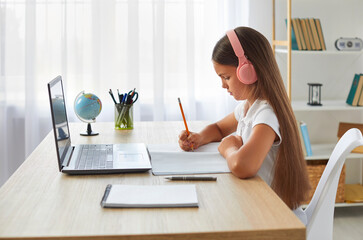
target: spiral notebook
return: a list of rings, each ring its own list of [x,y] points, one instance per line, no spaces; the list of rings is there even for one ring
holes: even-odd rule
[[[101,206],[107,208],[154,208],[177,207],[198,207],[198,201],[197,197],[196,186],[191,184],[179,185],[174,184],[170,185],[125,185],[109,184],[106,188],[101,202]]]

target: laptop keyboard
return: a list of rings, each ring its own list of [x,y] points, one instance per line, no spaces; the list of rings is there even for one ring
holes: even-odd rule
[[[96,145],[81,145],[80,153],[76,162],[76,169],[109,169],[113,168],[113,145],[102,145],[98,144]]]

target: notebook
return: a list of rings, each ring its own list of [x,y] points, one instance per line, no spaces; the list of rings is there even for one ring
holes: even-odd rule
[[[151,169],[150,159],[145,144],[141,143],[111,144],[98,144],[72,145],[70,135],[66,110],[62,78],[59,76],[48,83],[48,90],[51,110],[52,122],[58,161],[59,171],[69,174],[94,174],[113,173],[136,172],[143,172]]]
[[[172,185],[124,185],[110,184],[106,187],[104,195],[101,201],[101,206],[108,208],[153,208],[176,207],[198,207],[198,202],[196,190],[196,186],[191,184],[179,185],[174,184]]]
[[[219,152],[218,150],[219,142],[214,142],[202,146],[195,150],[187,152],[180,149],[179,144],[152,144],[147,146],[151,157],[152,167],[152,171],[154,175],[166,175],[189,174],[223,173],[230,173],[227,162]]]

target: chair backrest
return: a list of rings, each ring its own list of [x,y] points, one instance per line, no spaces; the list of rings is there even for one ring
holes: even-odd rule
[[[334,208],[336,195],[340,174],[346,158],[352,150],[358,146],[363,145],[362,133],[358,129],[354,128],[347,131],[341,138],[336,145],[330,157],[326,167],[319,182],[311,201],[305,210],[305,212],[307,219],[307,239],[332,239],[333,229]]]

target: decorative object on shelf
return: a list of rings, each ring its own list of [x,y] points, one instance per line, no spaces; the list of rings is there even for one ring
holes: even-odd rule
[[[322,106],[321,101],[321,88],[322,84],[318,83],[308,83],[309,87],[309,94],[308,105],[317,106]]]
[[[335,47],[340,51],[358,51],[362,50],[363,46],[363,42],[362,39],[358,38],[340,38],[335,41]]]
[[[92,136],[97,135],[100,133],[94,132],[93,132],[91,127],[91,123],[95,122],[96,117],[99,115],[102,109],[102,105],[101,101],[97,96],[92,93],[86,93],[82,90],[76,97],[74,103],[74,110],[78,118],[82,121],[86,123],[87,123],[87,128],[86,132],[79,133],[81,134],[79,135],[86,136]]]

